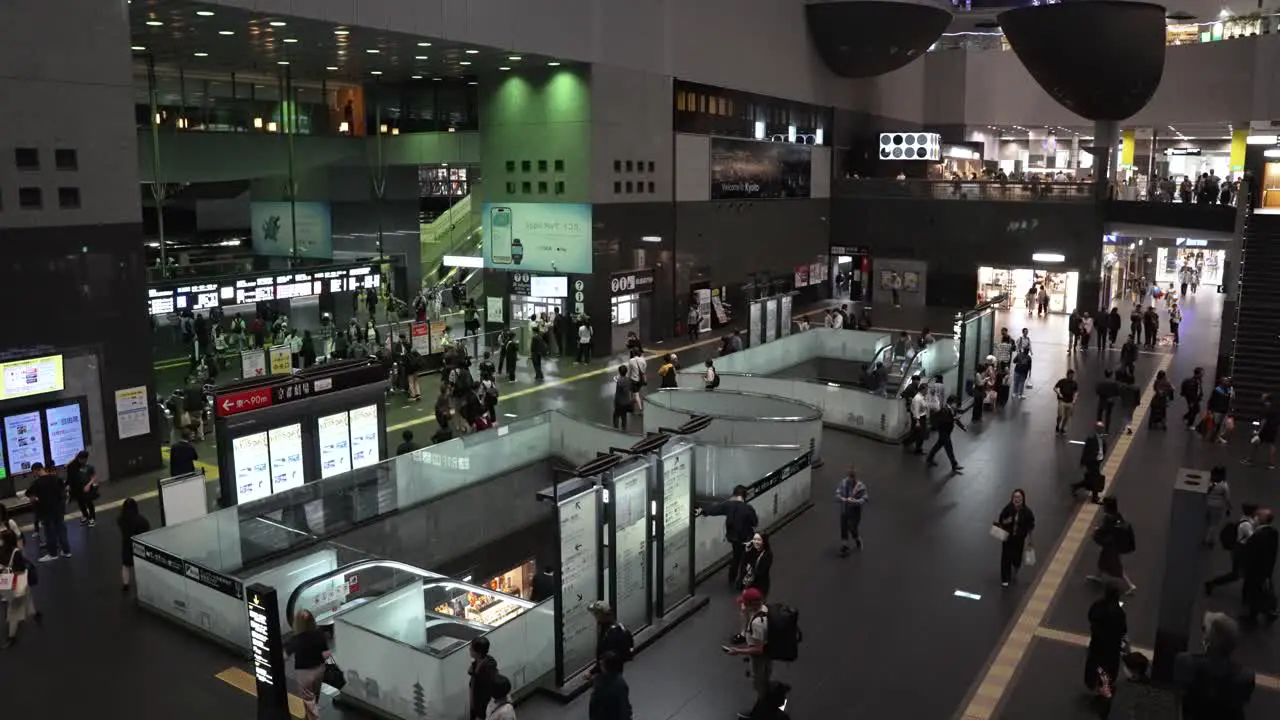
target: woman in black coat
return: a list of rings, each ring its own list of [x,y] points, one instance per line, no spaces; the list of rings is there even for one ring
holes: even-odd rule
[[[1121,594],[1119,588],[1114,585],[1108,585],[1102,598],[1096,601],[1089,609],[1090,637],[1084,674],[1085,685],[1090,691],[1094,691],[1099,687],[1100,673],[1104,673],[1109,678],[1116,678],[1119,671],[1120,660],[1126,640],[1127,630],[1127,617],[1121,605]]]
[[[773,555],[767,534],[756,532],[749,543],[743,558],[741,571],[739,575],[742,579],[742,589],[756,587],[767,599],[771,580],[771,567],[773,559]]]
[[[1007,537],[1002,543],[1000,570],[1002,587],[1008,587],[1016,577],[1023,561],[1025,551],[1029,544],[1030,535],[1035,526],[1035,516],[1027,505],[1024,491],[1016,488],[1011,495],[1010,502],[1003,508],[994,524],[1007,533]]]

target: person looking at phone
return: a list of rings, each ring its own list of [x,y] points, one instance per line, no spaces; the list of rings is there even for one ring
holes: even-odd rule
[[[753,709],[766,701],[770,694],[771,682],[771,663],[765,651],[768,628],[768,609],[764,602],[764,595],[756,588],[749,588],[740,595],[739,601],[744,622],[743,644],[738,646],[722,646],[722,650],[727,654],[733,656],[744,656],[750,660],[750,674],[755,695],[752,705]],[[746,719],[752,717],[752,710],[739,713],[738,718]]]

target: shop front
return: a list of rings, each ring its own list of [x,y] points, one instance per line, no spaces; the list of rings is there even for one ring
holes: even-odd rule
[[[531,326],[543,319],[550,325],[554,320],[556,311],[569,315],[570,308],[568,302],[570,292],[568,275],[547,276],[524,272],[509,272],[507,276],[509,283],[510,327]],[[531,333],[520,333],[520,354],[527,354],[530,349],[528,344],[531,338]]]
[[[1157,249],[1156,260],[1156,281],[1163,287],[1180,285],[1184,268],[1195,272],[1192,276],[1197,284],[1216,288],[1221,282],[1221,275],[1225,257],[1225,250],[1212,248],[1210,240],[1187,238],[1177,238],[1173,247],[1161,247]]]
[[[635,332],[640,339],[653,337],[651,300],[656,278],[655,268],[643,268],[612,273],[610,277],[610,286],[611,350],[617,350],[625,347],[625,340],[628,332]]]
[[[831,245],[829,249],[826,281],[830,283],[831,298],[839,300],[864,301],[869,291],[868,280],[870,273],[870,252],[865,246],[841,246]]]
[[[1027,309],[1026,300],[1029,292],[1034,288],[1038,291],[1042,286],[1048,293],[1047,311],[1051,313],[1067,313],[1077,307],[1079,273],[1075,271],[1052,271],[1041,268],[1012,268],[983,266],[978,268],[978,294],[976,300],[979,305],[989,302],[1000,296],[1005,298],[999,306],[1003,309]]]

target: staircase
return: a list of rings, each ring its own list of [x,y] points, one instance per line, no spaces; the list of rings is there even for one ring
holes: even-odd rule
[[[1280,392],[1280,214],[1254,210],[1244,220],[1242,261],[1240,267],[1240,291],[1233,347],[1233,380],[1236,391],[1236,412],[1243,418],[1257,418],[1261,411],[1261,396],[1268,392]]]
[[[422,277],[436,279],[445,255],[462,256],[479,256],[482,244],[480,214],[482,200],[478,195],[478,183],[470,195],[463,198],[431,223],[420,230]]]

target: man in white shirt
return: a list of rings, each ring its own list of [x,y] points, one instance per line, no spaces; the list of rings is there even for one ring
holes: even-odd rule
[[[577,364],[583,364],[588,363],[591,358],[591,345],[593,333],[589,321],[584,317],[579,320],[578,333],[578,353]]]
[[[631,396],[634,413],[643,413],[643,399],[641,391],[644,386],[646,362],[639,349],[633,348],[630,352],[630,356],[626,363],[628,380],[631,384]]]
[[[915,443],[914,453],[923,454],[923,444],[927,438],[928,432],[929,399],[930,395],[927,378],[921,382],[920,391],[911,399],[910,410],[912,421],[912,436],[909,441]]]
[[[842,329],[844,325],[844,318],[843,314],[837,311],[831,312],[831,327],[835,329]]]
[[[1254,532],[1256,527],[1255,516],[1259,508],[1253,504],[1246,503],[1241,506],[1241,515],[1235,522],[1236,543],[1234,547],[1229,548],[1231,560],[1231,568],[1229,572],[1215,577],[1204,583],[1205,596],[1211,595],[1214,589],[1243,579],[1244,567],[1244,549],[1247,542]]]

